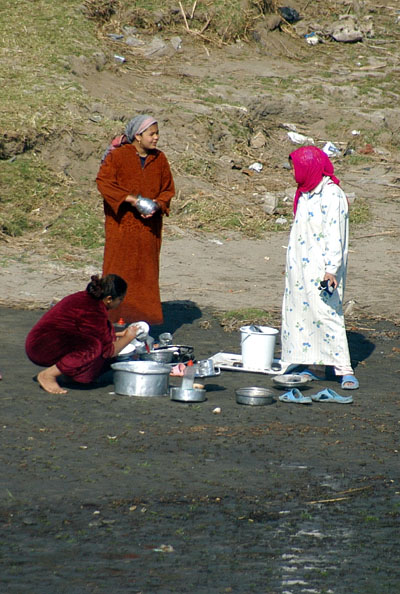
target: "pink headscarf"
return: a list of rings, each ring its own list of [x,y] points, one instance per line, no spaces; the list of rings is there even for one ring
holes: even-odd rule
[[[328,156],[319,148],[310,145],[302,147],[292,152],[289,156],[293,163],[295,179],[298,184],[294,200],[293,209],[294,215],[296,213],[298,202],[301,193],[311,191],[320,183],[324,176],[330,177],[332,181],[338,185],[340,184],[340,180],[334,176],[334,167]]]

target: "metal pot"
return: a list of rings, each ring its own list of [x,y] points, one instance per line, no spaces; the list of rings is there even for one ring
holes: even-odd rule
[[[155,201],[148,198],[143,197],[139,195],[136,202],[135,206],[138,211],[142,214],[146,215],[150,215],[154,213],[159,207],[157,203]]]
[[[161,351],[166,350],[173,352],[174,356],[172,362],[181,362],[186,363],[190,360],[195,360],[194,351],[194,347],[190,346],[178,345],[169,345],[167,346],[160,346],[153,350]]]
[[[113,363],[111,366],[114,371],[114,387],[117,394],[132,396],[164,396],[168,395],[170,367],[153,361],[132,361],[128,362],[123,362]]]
[[[203,402],[206,398],[206,390],[204,389],[191,388],[187,389],[183,389],[179,386],[175,386],[170,388],[170,399],[172,400],[186,402]]]
[[[236,390],[236,400],[238,404],[253,405],[263,405],[270,404],[274,401],[273,396],[273,391],[265,388],[255,387],[247,387],[245,388],[241,388]]]
[[[153,361],[161,363],[171,363],[174,358],[174,351],[170,350],[155,350],[148,353],[140,353],[140,359],[146,361]]]

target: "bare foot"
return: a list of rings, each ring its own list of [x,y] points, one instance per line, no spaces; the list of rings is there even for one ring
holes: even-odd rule
[[[43,370],[38,374],[37,379],[40,385],[46,392],[54,394],[66,394],[67,390],[60,387],[57,381],[57,377],[62,374],[54,364],[53,366]]]

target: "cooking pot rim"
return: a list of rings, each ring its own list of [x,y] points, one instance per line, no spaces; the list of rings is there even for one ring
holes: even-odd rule
[[[115,371],[122,371],[134,373],[139,374],[169,374],[171,370],[170,366],[154,361],[148,361],[141,360],[137,361],[124,361],[113,363],[111,364],[111,368]]]

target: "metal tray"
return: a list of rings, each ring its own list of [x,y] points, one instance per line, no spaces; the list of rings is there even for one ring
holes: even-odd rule
[[[272,380],[277,387],[286,388],[290,388],[299,387],[303,386],[311,381],[311,378],[298,374],[284,374],[272,378]]]
[[[247,387],[241,388],[235,390],[236,396],[236,402],[240,404],[256,406],[271,404],[274,402],[273,391],[269,389],[258,387]]]
[[[278,359],[274,359],[272,365],[272,369],[262,369],[264,370],[252,369],[243,367],[242,356],[241,354],[236,354],[230,353],[220,352],[210,357],[214,362],[214,366],[224,370],[258,373],[273,375],[284,374],[291,365],[285,365]]]

